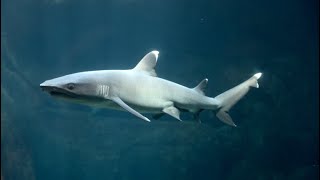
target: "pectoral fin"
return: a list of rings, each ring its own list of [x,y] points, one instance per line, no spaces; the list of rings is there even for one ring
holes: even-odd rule
[[[128,111],[134,115],[146,121],[150,122],[150,120],[146,117],[141,114],[135,110],[133,109],[124,102],[118,97],[111,97],[113,98],[109,98],[116,103],[124,109]]]
[[[172,106],[166,108],[165,109],[164,107],[163,112],[179,120],[180,121],[181,121],[180,116],[180,112],[176,107]]]

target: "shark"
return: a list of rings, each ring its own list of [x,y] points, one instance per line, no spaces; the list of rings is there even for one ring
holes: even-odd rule
[[[159,51],[155,50],[146,54],[139,62],[136,66],[131,69],[117,70],[105,70],[87,71],[75,73],[47,80],[40,84],[41,89],[54,97],[71,102],[82,104],[94,107],[126,111],[145,121],[150,122],[150,119],[142,114],[153,114],[153,119],[158,119],[166,114],[180,121],[180,116],[181,112],[189,112],[193,114],[193,118],[200,121],[199,114],[204,110],[209,110],[213,112],[219,120],[231,126],[237,127],[228,112],[244,95],[246,95],[251,87],[259,88],[258,80],[262,75],[261,71],[255,74],[245,81],[234,87],[214,97],[205,96],[205,92],[208,82],[207,78],[203,79],[197,86],[190,88],[162,78],[158,77],[155,69],[159,55]]]

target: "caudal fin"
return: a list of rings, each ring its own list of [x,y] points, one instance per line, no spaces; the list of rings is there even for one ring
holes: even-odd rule
[[[257,73],[247,80],[233,88],[228,90],[225,92],[219,95],[214,98],[219,104],[220,108],[216,114],[217,117],[223,122],[232,126],[236,127],[236,126],[229,114],[227,112],[249,91],[250,87],[260,88],[257,80],[262,76],[262,73]]]

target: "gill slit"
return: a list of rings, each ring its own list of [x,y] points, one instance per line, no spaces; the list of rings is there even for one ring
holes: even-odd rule
[[[109,95],[109,93],[110,87],[106,85],[99,85],[97,89],[98,91],[98,93],[96,93],[103,97],[107,98]]]

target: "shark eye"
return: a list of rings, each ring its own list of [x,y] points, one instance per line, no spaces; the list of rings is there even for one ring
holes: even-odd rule
[[[69,90],[73,90],[75,88],[75,84],[71,83],[69,83],[68,85],[67,83],[67,87]]]

